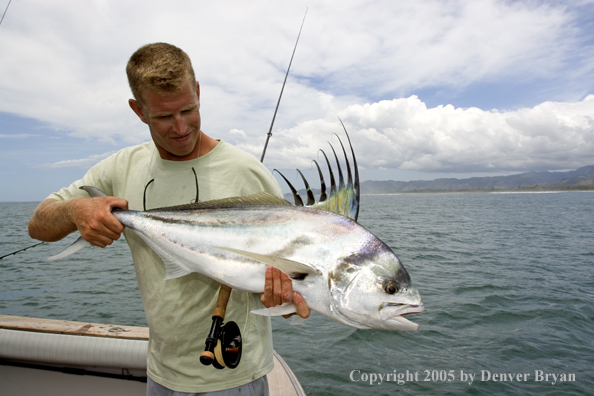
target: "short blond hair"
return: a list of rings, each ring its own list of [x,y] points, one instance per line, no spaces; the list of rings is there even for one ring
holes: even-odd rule
[[[142,46],[133,54],[128,62],[126,69],[129,84],[133,95],[136,100],[141,103],[143,102],[142,94],[146,89],[159,93],[170,93],[180,91],[188,81],[195,83],[196,79],[189,56],[181,49],[173,45],[165,43],[153,43]],[[195,90],[195,84],[192,84]]]

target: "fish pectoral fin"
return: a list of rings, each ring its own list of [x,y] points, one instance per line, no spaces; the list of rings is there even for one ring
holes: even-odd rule
[[[61,252],[56,255],[49,257],[48,260],[51,261],[64,258],[82,249],[87,246],[88,246],[92,245],[87,241],[81,237],[79,237],[75,242]]]
[[[253,310],[250,312],[257,315],[266,316],[278,316],[296,313],[296,308],[295,304],[291,302],[292,303],[286,303],[274,307],[258,309],[257,310]]]
[[[192,272],[189,270],[175,259],[159,247],[155,245],[152,245],[151,248],[156,252],[163,262],[165,266],[166,273],[165,280],[178,278],[187,275]]]
[[[169,256],[164,255],[160,255],[160,256],[164,263],[166,268],[166,273],[165,280],[178,278],[187,275],[192,272],[183,267],[176,261]]]
[[[251,313],[258,315],[265,316],[278,316],[296,313],[296,308],[294,303],[284,303],[284,304],[277,306],[269,308],[264,308],[256,310],[252,310]],[[290,325],[297,325],[301,324],[306,320],[298,315],[295,315],[291,318]]]
[[[214,248],[224,250],[248,257],[274,267],[285,273],[291,278],[297,280],[303,280],[308,275],[312,274],[321,275],[321,272],[309,265],[288,259],[267,255],[226,247],[219,247],[215,246]]]
[[[178,278],[187,275],[193,272],[189,270],[182,264],[164,250],[154,243],[146,238],[143,238],[152,250],[160,257],[164,264],[166,273],[165,280]]]

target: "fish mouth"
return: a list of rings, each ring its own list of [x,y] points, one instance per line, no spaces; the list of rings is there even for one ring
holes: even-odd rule
[[[408,320],[403,317],[405,315],[423,312],[425,307],[422,303],[418,304],[394,303],[383,303],[379,315],[382,320],[396,325],[403,331],[414,331],[418,329],[418,324],[415,323]]]

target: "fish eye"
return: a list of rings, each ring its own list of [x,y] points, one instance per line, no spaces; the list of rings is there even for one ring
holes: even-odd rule
[[[385,292],[389,294],[395,294],[397,291],[398,293],[398,287],[395,285],[391,283],[385,286]]]

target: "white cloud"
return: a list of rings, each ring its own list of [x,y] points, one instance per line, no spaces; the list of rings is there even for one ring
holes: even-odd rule
[[[585,160],[592,145],[589,102],[576,102],[593,89],[594,52],[583,43],[589,39],[576,23],[577,8],[545,2],[508,2],[491,0],[394,2],[390,1],[313,1],[309,2],[229,1],[223,2],[181,1],[163,7],[163,1],[121,1],[21,0],[13,3],[0,31],[0,75],[0,111],[37,119],[62,133],[81,138],[81,145],[94,140],[130,144],[147,140],[147,129],[128,108],[129,91],[123,68],[134,49],[147,42],[167,41],[180,46],[191,55],[201,86],[201,109],[205,133],[233,141],[259,157],[303,13],[309,7],[304,29],[277,118],[266,163],[276,166],[309,166],[309,159],[339,129],[335,115],[341,115],[351,131],[363,166],[420,170],[501,170],[548,166],[566,168]],[[489,111],[445,106],[429,108],[411,93],[431,87],[457,92],[472,84],[512,80],[525,81],[560,78],[553,95],[564,100],[512,111]],[[50,166],[85,166],[84,159],[59,162]]]
[[[115,153],[115,151],[114,151],[96,155],[92,155],[86,158],[70,160],[66,160],[60,161],[53,163],[48,163],[37,166],[40,168],[49,169],[69,168],[82,169],[88,169],[102,160],[106,158]]]
[[[581,166],[594,164],[594,95],[590,95],[582,101],[573,103],[546,102],[531,108],[525,108],[514,111],[484,111],[477,108],[455,108],[451,105],[429,108],[415,96],[363,105],[351,105],[338,113],[348,130],[361,168],[386,168],[430,172],[490,172],[574,169]],[[269,166],[279,168],[300,167],[306,170],[316,155],[318,148],[328,148],[327,140],[331,139],[333,133],[344,136],[339,122],[321,119],[300,124],[295,127],[278,132],[273,138],[266,161]],[[249,151],[256,153],[260,146],[247,138],[238,145]]]
[[[304,74],[316,77],[324,75],[326,85],[336,89],[342,85],[346,91],[368,88],[368,93],[395,93],[413,88],[417,89],[435,85],[462,87],[478,80],[513,75],[531,77],[556,73],[569,53],[575,49],[575,31],[570,22],[572,15],[561,8],[535,3],[479,0],[448,2],[437,1],[350,3],[337,9],[333,3],[326,5],[323,13],[314,15],[307,25],[322,44],[303,49],[314,61],[306,63]]]
[[[23,133],[19,134],[0,134],[0,138],[13,139],[21,139],[33,137],[38,136],[39,135],[30,134],[26,134]]]

